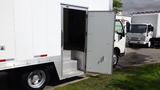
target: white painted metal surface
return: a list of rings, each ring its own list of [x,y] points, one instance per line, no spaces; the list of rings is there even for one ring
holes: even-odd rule
[[[61,4],[66,4],[75,6],[86,7],[90,10],[94,11],[96,10],[101,11],[103,10],[108,11],[112,10],[112,4],[111,6],[112,0],[103,0],[99,1],[95,0],[45,0],[0,0],[0,32],[1,30],[0,37],[0,70],[23,67],[33,65],[43,64],[45,63],[54,62],[59,76],[61,77],[62,75],[62,68],[61,47],[61,30],[62,30],[61,26],[62,22],[61,17]],[[107,51],[106,55],[110,56],[111,52]],[[5,61],[8,59],[13,59],[13,61]],[[110,43],[112,38],[108,37]],[[36,57],[38,56],[46,56],[44,57]],[[112,19],[110,19],[106,21],[110,21]],[[109,59],[112,57],[106,57]],[[111,69],[109,66],[108,70]],[[112,44],[108,43],[106,43],[110,45]]]
[[[126,49],[126,22],[132,23],[131,22],[131,17],[123,16],[116,16],[116,20],[117,19],[121,21],[125,31],[123,32],[125,32],[125,36],[124,36],[120,39],[117,38],[119,37],[117,33],[115,31],[115,36],[114,47],[117,48],[115,47],[119,48],[120,52],[121,53],[125,53]]]
[[[14,20],[13,7],[14,7],[13,5],[14,1],[10,0],[0,0],[0,33],[1,31],[0,36],[0,47],[3,48],[4,48],[4,50],[0,50],[0,58],[3,59],[15,58],[15,38],[14,40],[15,36],[14,27],[14,22],[13,24]]]
[[[102,12],[94,11],[88,13],[88,32],[87,49],[87,66],[86,64],[87,71],[91,72],[95,72],[107,74],[111,74],[112,72],[112,62],[113,46],[114,28],[114,13],[112,12],[100,11]]]
[[[112,9],[112,5],[113,1],[111,0],[61,0],[61,3],[66,4],[78,6],[88,7],[89,11],[105,11],[103,10],[111,11]]]
[[[113,0],[100,0],[102,1],[98,0],[89,0],[89,11],[104,11],[108,10],[112,11],[112,4]]]

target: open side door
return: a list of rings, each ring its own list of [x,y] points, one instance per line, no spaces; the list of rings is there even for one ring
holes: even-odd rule
[[[112,58],[113,52],[114,34],[114,18],[115,20],[114,12],[100,11],[90,11],[92,12],[88,12],[88,27],[87,44],[87,54],[86,59],[87,57],[86,66],[86,71],[89,72],[93,72],[105,74],[112,74]]]

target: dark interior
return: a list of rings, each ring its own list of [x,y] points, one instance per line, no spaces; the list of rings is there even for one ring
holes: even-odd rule
[[[85,40],[86,24],[86,11],[77,10],[69,9],[64,9],[63,19],[64,19],[63,23],[64,29],[64,49],[67,50],[77,50],[84,51],[85,45]]]

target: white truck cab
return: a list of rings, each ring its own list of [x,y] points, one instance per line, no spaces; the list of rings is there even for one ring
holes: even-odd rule
[[[128,43],[130,47],[132,45],[135,44],[147,45],[147,47],[151,47],[151,40],[153,36],[153,27],[151,24],[141,23],[137,24],[139,23],[135,24],[131,24],[131,28],[129,32],[128,30],[128,36],[127,34],[128,38]]]
[[[131,45],[136,44],[141,45],[139,44],[143,45],[146,45],[148,47],[155,47],[160,45],[160,13],[143,13],[141,14],[136,14],[132,16],[132,23],[129,31],[128,32],[127,36],[128,38],[128,44]]]
[[[115,37],[114,42],[114,47],[113,62],[113,66],[117,65],[120,55],[121,56],[125,55],[126,49],[126,31],[128,27],[128,23],[129,25],[131,21],[131,17],[123,16],[116,16],[115,27],[115,35],[114,39]]]

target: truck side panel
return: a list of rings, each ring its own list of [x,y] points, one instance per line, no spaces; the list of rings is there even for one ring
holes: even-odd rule
[[[61,31],[59,28],[61,24],[60,19],[61,17],[60,6],[58,2],[51,0],[45,1],[47,0],[15,0],[15,18],[16,42],[16,59],[19,60],[25,60],[34,58],[34,56],[36,56],[46,54],[49,56],[60,56],[61,52]]]
[[[52,55],[60,56],[61,54],[61,6],[59,2],[59,0],[48,0],[48,4],[46,5],[48,5],[47,9],[48,7],[48,12],[47,19],[48,17],[47,21],[48,25],[47,28],[48,26],[47,37],[47,42],[48,56],[54,56]]]
[[[14,7],[15,14],[14,12],[15,20],[15,31],[16,47],[16,62],[17,60],[20,61],[24,62],[22,61],[33,58],[33,54],[32,49],[33,49],[32,45],[33,39],[32,41],[33,36],[32,27],[32,20],[31,7],[29,7],[31,3],[31,0],[15,0],[14,4],[15,8]]]
[[[48,30],[47,25],[47,4],[46,0],[32,0],[31,4],[32,10],[32,21],[33,29],[32,27],[33,31],[33,55],[36,56],[47,54],[48,54],[47,51],[47,28]]]
[[[14,17],[13,13],[14,15],[13,8],[14,6],[13,5],[14,1],[12,0],[0,0],[0,32],[1,30],[0,35],[0,59],[3,61],[2,59],[10,59],[15,58],[15,38],[14,33],[15,35],[14,26]]]
[[[13,61],[0,63],[0,70],[3,70],[16,68],[34,65],[42,64],[52,62],[54,62],[59,75],[60,76],[62,70],[61,49],[61,33],[62,27],[61,29],[62,22],[61,3],[78,6],[87,7],[91,10],[103,10],[108,11],[110,10],[108,2],[111,2],[111,0],[98,2],[99,5],[94,5],[97,1],[94,3],[95,0],[90,2],[89,4],[90,0],[79,0],[81,1],[75,0],[0,0],[0,32],[1,30],[0,39],[0,49],[4,49],[5,50],[0,50],[0,59],[14,59]],[[47,53],[47,57],[36,57],[42,55],[46,55]]]
[[[55,62],[59,76],[61,72],[61,68],[62,66],[61,59],[61,6],[59,1],[57,0],[0,0],[0,29],[1,33],[0,38],[0,49],[5,49],[4,50],[0,50],[1,55],[0,56],[0,60],[3,59],[9,59],[9,61],[3,60],[4,62],[0,61],[0,70],[11,69],[15,68],[28,66],[33,65],[43,64],[44,63]],[[47,57],[42,57],[41,59],[40,55],[44,55],[47,54]],[[5,47],[1,48],[1,46]]]

